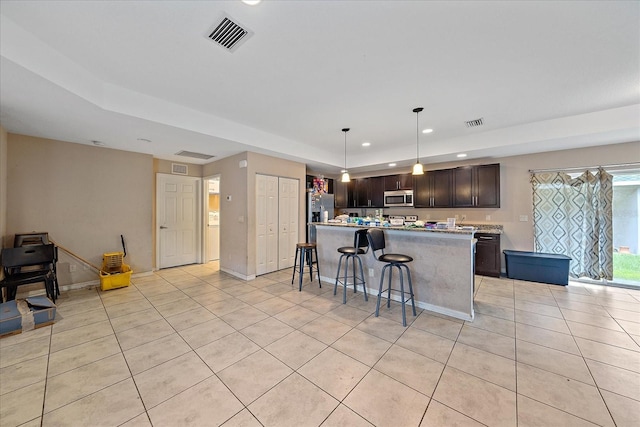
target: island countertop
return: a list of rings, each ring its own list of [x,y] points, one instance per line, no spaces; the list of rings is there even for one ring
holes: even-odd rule
[[[398,227],[373,227],[354,224],[334,223],[313,223],[316,229],[316,241],[323,282],[335,283],[339,254],[336,248],[353,245],[354,233],[357,229],[368,228],[379,228],[384,231],[386,243],[385,253],[401,253],[412,257],[414,261],[407,264],[411,270],[416,306],[432,311],[465,320],[473,320],[474,258],[475,230],[432,230],[420,228]],[[377,261],[370,249],[367,254],[360,256],[364,268],[367,291],[373,298],[377,297],[381,272],[384,263]],[[351,292],[351,298],[363,296],[354,296]]]
[[[450,234],[469,235],[471,236],[479,230],[475,229],[471,230],[458,228],[452,229],[440,229],[412,226],[387,226],[359,225],[355,223],[331,222],[315,222],[309,224],[317,226],[324,226],[347,227],[359,229],[360,228],[380,228],[384,230],[393,230],[417,232],[442,233]]]

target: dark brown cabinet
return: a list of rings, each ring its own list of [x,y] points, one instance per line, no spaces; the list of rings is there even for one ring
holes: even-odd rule
[[[453,207],[481,207],[500,208],[500,164],[487,164],[489,165],[466,166],[453,169]]]
[[[413,189],[413,176],[410,174],[400,174],[396,175],[384,176],[384,191],[403,190],[409,190]]]
[[[355,202],[355,205],[348,205],[351,207],[383,207],[384,203],[384,177],[372,177],[370,178],[360,178],[355,180],[354,189],[354,194],[353,198]]]
[[[344,183],[337,179],[334,182],[333,191],[334,189],[334,206],[337,208],[341,208],[348,207],[348,183]]]
[[[476,246],[475,263],[475,274],[480,275],[496,277],[500,277],[501,263],[500,240],[500,234],[476,232],[475,236],[477,240]]]
[[[442,208],[451,206],[452,182],[452,169],[445,169],[443,170],[428,171],[423,175],[415,176],[413,184],[414,190],[414,207],[435,207]]]

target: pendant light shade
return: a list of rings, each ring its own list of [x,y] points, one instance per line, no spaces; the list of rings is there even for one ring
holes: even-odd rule
[[[344,132],[345,147],[344,152],[345,153],[344,168],[341,179],[341,182],[350,182],[350,176],[347,169],[346,164],[346,158],[347,146],[346,135],[350,128],[344,128],[343,127],[342,132]]]
[[[416,113],[416,124],[417,122],[416,129],[417,130],[416,137],[416,164],[413,166],[412,175],[423,175],[424,173],[423,165],[419,162],[419,112],[423,111],[422,107],[413,108],[413,112]]]

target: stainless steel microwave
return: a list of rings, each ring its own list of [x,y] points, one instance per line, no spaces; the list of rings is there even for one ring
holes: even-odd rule
[[[393,191],[384,191],[384,207],[407,206],[413,206],[413,190],[397,190]]]

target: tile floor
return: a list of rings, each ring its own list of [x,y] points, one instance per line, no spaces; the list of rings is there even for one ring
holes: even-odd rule
[[[397,304],[374,318],[375,297],[364,303],[362,294],[349,293],[348,305],[341,304],[341,293],[334,297],[332,284],[305,283],[302,293],[290,284],[290,270],[270,274],[246,283],[219,272],[214,264],[170,269],[134,279],[131,287],[103,292],[93,289],[64,292],[58,302],[58,318],[55,325],[0,339],[0,426],[8,426],[312,426],[639,426],[640,422],[640,291],[576,284],[566,287],[483,277],[477,277],[476,319],[469,323],[423,311],[404,329]]]

